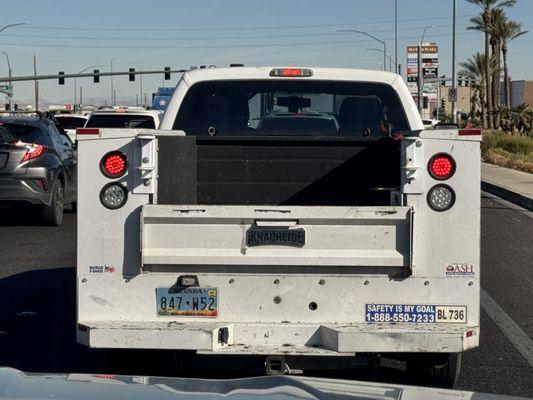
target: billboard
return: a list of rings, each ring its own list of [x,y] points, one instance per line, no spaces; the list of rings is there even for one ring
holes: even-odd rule
[[[438,78],[439,72],[438,46],[434,43],[423,43],[421,47],[421,63],[422,75],[424,79],[429,79]],[[411,45],[407,47],[407,61],[406,65],[407,83],[409,90],[416,102],[418,98],[418,82],[419,78],[418,63],[418,45]],[[431,83],[423,81],[423,85],[422,92],[427,99],[428,109],[424,109],[422,113],[423,117],[429,117],[433,109],[437,106],[438,96],[438,82]]]

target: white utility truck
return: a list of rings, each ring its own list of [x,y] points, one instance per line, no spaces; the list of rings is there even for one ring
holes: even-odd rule
[[[387,359],[413,373],[434,378],[438,383],[453,384],[459,369],[461,352],[478,346],[480,277],[480,130],[426,130],[402,77],[392,73],[346,69],[314,68],[234,68],[194,70],[184,73],[170,101],[159,130],[82,128],[77,130],[79,162],[77,287],[78,291],[78,341],[93,348],[190,350],[209,355],[265,356],[266,373],[292,373],[297,369],[324,368],[331,362],[362,360],[373,367]]]

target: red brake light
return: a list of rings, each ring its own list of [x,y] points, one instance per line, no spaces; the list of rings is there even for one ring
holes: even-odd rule
[[[22,159],[21,162],[23,162],[36,158],[40,156],[44,153],[45,149],[43,145],[35,144],[29,148],[27,152]]]
[[[125,174],[127,167],[127,158],[123,153],[116,151],[105,154],[101,161],[101,170],[104,175],[110,178],[117,178]]]
[[[456,165],[454,160],[449,154],[440,153],[432,157],[429,162],[428,167],[430,175],[435,179],[440,180],[444,180],[449,178],[455,173]]]
[[[271,70],[270,75],[270,76],[283,77],[309,77],[313,75],[313,74],[312,70],[308,69],[294,68],[276,68]]]
[[[458,132],[459,136],[468,136],[477,135],[481,135],[481,130],[479,129],[460,129]]]
[[[76,134],[79,135],[99,135],[99,129],[95,128],[77,128],[76,130]]]

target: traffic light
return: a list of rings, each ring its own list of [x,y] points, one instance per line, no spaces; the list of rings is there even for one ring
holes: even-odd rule
[[[426,96],[424,96],[423,99],[423,109],[428,109],[429,107],[429,98]]]
[[[98,83],[100,82],[100,78],[99,74],[100,70],[99,69],[95,69],[94,71],[93,69],[93,73],[95,74],[93,77],[93,81],[94,83]]]
[[[446,102],[444,98],[442,99],[441,100],[441,109],[445,110]]]
[[[62,75],[65,75],[64,71],[61,71],[57,74],[61,76],[59,77],[58,80],[59,85],[63,85],[65,84],[65,80],[63,76],[62,78]]]
[[[169,67],[165,67],[164,70],[165,70],[164,77],[165,80],[169,80],[171,79],[171,75],[170,71],[172,69]]]
[[[4,108],[5,106],[5,111],[9,111],[10,109],[10,105],[9,103],[5,103]]]
[[[441,77],[440,86],[444,87],[446,84],[446,82],[444,78],[445,78],[445,75],[444,75],[442,76]]]
[[[129,77],[129,81],[131,82],[135,81],[135,68],[129,68],[129,73],[130,71]]]

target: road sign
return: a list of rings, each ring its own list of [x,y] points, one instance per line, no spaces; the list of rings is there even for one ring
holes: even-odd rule
[[[9,96],[13,94],[13,89],[12,85],[0,85],[0,93],[3,93]]]
[[[457,89],[455,88],[449,88],[448,93],[448,98],[449,102],[457,102]]]

